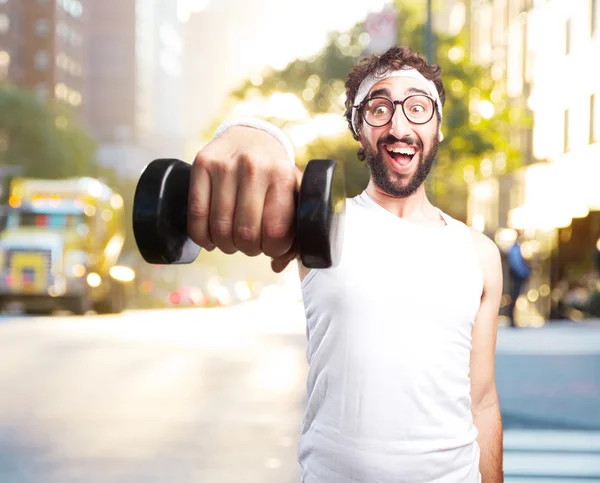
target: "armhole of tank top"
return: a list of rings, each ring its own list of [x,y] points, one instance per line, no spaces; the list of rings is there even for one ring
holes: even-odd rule
[[[318,271],[317,269],[311,269],[306,275],[302,281],[301,284],[301,289],[304,289],[307,285],[314,277]]]
[[[474,268],[478,274],[478,279],[481,289],[481,296],[483,296],[483,292],[485,287],[485,280],[483,270],[483,268],[477,248],[473,239],[473,234],[470,227],[468,225],[464,225],[467,238],[468,238],[469,242],[474,259]]]

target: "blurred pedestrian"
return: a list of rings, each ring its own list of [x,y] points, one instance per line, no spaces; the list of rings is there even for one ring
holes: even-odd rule
[[[530,276],[531,270],[529,265],[522,254],[522,244],[523,236],[522,232],[518,232],[515,242],[508,251],[508,258],[511,289],[510,294],[511,298],[509,306],[509,318],[511,327],[517,327],[515,316],[515,311],[516,303],[522,291],[523,287]]]
[[[600,276],[600,239],[599,237],[595,244],[594,249],[594,260],[596,271],[598,276]]]

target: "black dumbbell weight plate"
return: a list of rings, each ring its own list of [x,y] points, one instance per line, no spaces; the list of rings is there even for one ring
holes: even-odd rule
[[[201,248],[187,236],[187,212],[191,165],[176,159],[156,159],[146,167],[139,180],[136,189],[133,207],[133,230],[136,243],[144,260],[152,264],[181,264],[192,263],[197,257]]]
[[[343,167],[332,160],[311,160],[307,165],[303,175],[298,200],[296,227],[297,246],[303,265],[309,268],[328,268],[337,266],[340,262],[343,240],[345,207],[346,199]]]

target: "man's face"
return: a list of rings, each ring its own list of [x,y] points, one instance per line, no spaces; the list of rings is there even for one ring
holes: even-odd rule
[[[373,127],[363,121],[359,140],[365,152],[366,162],[371,174],[371,178],[375,185],[390,196],[401,198],[410,196],[422,185],[430,171],[436,155],[439,142],[438,133],[438,118],[436,114],[425,124],[413,124],[406,117],[400,105],[396,105],[396,109],[390,123],[380,127]],[[393,101],[402,101],[411,94],[419,93],[416,90],[429,94],[429,87],[421,80],[405,77],[395,77],[382,80],[371,89],[367,99],[377,96],[385,97]],[[401,149],[403,153],[389,152]]]

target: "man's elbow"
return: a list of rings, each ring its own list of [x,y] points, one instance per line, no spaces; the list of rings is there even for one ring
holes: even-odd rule
[[[475,392],[472,396],[472,402],[471,409],[474,414],[479,414],[492,409],[499,409],[499,399],[496,387],[495,382],[492,382],[483,390]]]

